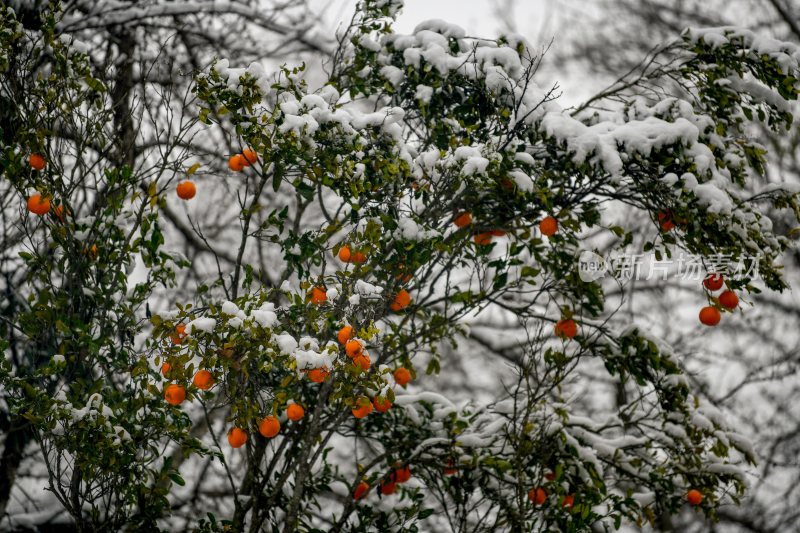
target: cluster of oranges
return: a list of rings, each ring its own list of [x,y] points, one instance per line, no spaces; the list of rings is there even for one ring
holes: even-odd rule
[[[492,238],[496,236],[499,237],[506,235],[506,231],[499,229],[494,229],[492,230],[475,233],[473,237],[473,242],[480,246],[487,246],[492,243]],[[459,228],[462,229],[472,224],[473,220],[472,214],[468,211],[463,211],[465,212],[456,213],[453,219],[453,223]]]
[[[541,506],[546,502],[548,495],[546,490],[541,487],[537,487],[528,491],[528,499],[537,506]],[[568,510],[572,510],[574,503],[574,494],[568,494],[563,497],[560,503],[562,507],[566,507]]]
[[[230,157],[228,163],[229,169],[235,172],[240,172],[245,168],[250,166],[256,163],[258,159],[257,153],[251,148],[247,148],[240,154],[236,154]]]
[[[379,482],[379,492],[383,495],[390,495],[394,493],[398,484],[402,484],[410,480],[412,476],[410,466],[398,463],[393,466],[392,471]],[[356,487],[353,493],[353,498],[356,500],[362,500],[369,492],[370,486],[366,481],[361,481]]]
[[[371,365],[370,357],[365,351],[363,342],[355,337],[353,326],[345,325],[337,332],[337,340],[344,347],[345,353],[355,366],[363,372],[368,371]],[[374,409],[381,413],[388,411],[392,405],[388,398],[377,396],[371,400],[364,395],[356,399],[355,404],[351,411],[354,416],[359,419],[363,418],[370,414]],[[394,371],[395,382],[404,387],[411,381],[411,374],[408,369],[401,367]]]
[[[409,306],[412,300],[410,293],[405,289],[401,289],[396,292],[390,304],[392,311],[398,312]],[[309,292],[306,300],[315,305],[321,305],[327,302],[328,299],[327,292],[323,286],[314,286]]]
[[[248,167],[256,163],[258,159],[257,153],[251,148],[247,148],[240,154],[236,154],[230,157],[228,161],[228,166],[232,171],[239,172]],[[196,185],[189,179],[179,182],[176,188],[176,192],[179,198],[187,201],[195,197],[196,193]]]
[[[339,250],[338,257],[342,262],[346,263],[350,263],[361,264],[366,262],[367,258],[365,254],[361,251],[352,251],[349,245],[343,245]]]
[[[721,314],[718,306],[706,306],[701,309],[699,315],[699,319],[701,323],[707,326],[716,326],[721,320]],[[735,292],[726,289],[716,297],[711,296],[721,307],[729,311],[735,310],[739,304],[739,299]],[[724,282],[722,275],[718,274],[710,274],[704,279],[703,284],[706,289],[710,293],[716,292],[723,288]]]
[[[258,428],[258,432],[264,437],[270,439],[275,437],[280,433],[281,425],[280,421],[276,416],[268,415],[259,421]],[[233,448],[239,448],[245,444],[248,439],[248,435],[246,431],[239,427],[232,427],[229,431],[227,437],[229,445]],[[304,418],[305,414],[305,410],[299,403],[290,403],[286,409],[286,415],[288,419],[294,422],[298,422]]]

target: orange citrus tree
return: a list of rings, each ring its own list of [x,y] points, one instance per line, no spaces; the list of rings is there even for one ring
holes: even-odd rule
[[[604,224],[604,212],[623,202],[652,220],[653,238],[643,247],[661,259],[682,249],[703,258],[722,253],[754,266],[768,290],[786,288],[776,261],[788,244],[762,213],[762,207],[798,209],[795,193],[777,187],[753,196],[742,192],[751,172],[764,172],[764,150],[746,132],[755,119],[779,131],[792,125],[785,103],[797,97],[798,58],[782,45],[733,29],[688,31],[662,52],[668,61],[661,74],[675,96],[624,101],[620,111],[573,117],[533,80],[540,58],[519,36],[479,40],[442,21],[423,22],[410,36],[393,33],[392,22],[402,3],[396,0],[364,0],[344,33],[321,88],[309,89],[302,66],[268,73],[258,64],[236,69],[224,58],[197,75],[195,91],[203,128],[237,138],[240,153],[223,155],[241,199],[235,266],[172,297],[176,308],[143,319],[141,306],[160,282],[169,292],[174,257],[159,252],[158,211],[168,194],[190,203],[210,201],[214,177],[192,167],[150,177],[115,169],[103,171],[97,210],[81,212],[61,178],[66,169],[48,167],[46,133],[14,139],[28,151],[5,150],[2,170],[13,185],[32,247],[22,255],[29,273],[30,309],[3,323],[6,350],[29,339],[28,366],[4,364],[2,378],[12,410],[46,453],[52,487],[74,518],[94,525],[153,524],[167,519],[169,482],[208,475],[224,502],[195,524],[199,531],[273,531],[588,531],[650,521],[687,503],[713,519],[718,506],[738,502],[745,489],[744,470],[756,457],[748,442],[728,426],[719,412],[697,400],[670,346],[639,328],[613,329],[600,282],[582,280],[577,261],[587,236],[605,232],[623,250],[633,239],[625,227]],[[513,378],[494,398],[455,403],[435,391],[443,347],[468,334],[471,318],[493,313],[525,329],[523,359],[513,361]],[[633,398],[604,420],[583,416],[574,399],[588,393],[574,375],[586,369],[625,381]],[[752,268],[742,276],[706,279],[708,303],[698,318],[713,327],[759,284]],[[180,474],[158,456],[163,446],[216,460],[198,473],[189,461]],[[149,274],[130,291],[123,264],[140,253]],[[102,85],[74,83],[63,94],[102,100]],[[76,300],[90,298],[98,316],[68,314]],[[279,258],[277,272],[264,272],[258,257]],[[88,69],[84,55],[67,60]],[[106,500],[91,493],[104,487]]]

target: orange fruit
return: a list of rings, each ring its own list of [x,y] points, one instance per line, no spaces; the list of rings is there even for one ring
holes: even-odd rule
[[[186,336],[185,331],[186,327],[184,324],[180,324],[175,327],[175,332],[171,336],[172,343],[176,345],[180,345],[185,337]]]
[[[718,298],[721,305],[727,309],[732,310],[737,308],[739,304],[739,299],[735,292],[729,290],[725,290]]]
[[[164,394],[165,399],[170,405],[176,406],[180,404],[185,400],[186,394],[185,388],[183,386],[175,384],[171,384],[166,387]]]
[[[27,208],[30,212],[39,216],[45,215],[50,209],[50,202],[48,198],[42,197],[40,193],[35,193],[28,198],[27,203]]]
[[[367,372],[371,365],[371,360],[367,353],[362,353],[353,358],[353,363],[361,368],[362,372]]]
[[[701,492],[695,489],[690,489],[686,496],[687,500],[691,505],[695,506],[700,505],[703,499],[703,496]]]
[[[372,412],[373,408],[372,404],[368,398],[362,396],[358,398],[355,405],[351,410],[352,414],[358,419],[362,419]]]
[[[501,237],[506,235],[506,231],[498,229],[494,229],[496,230],[490,230],[490,235],[494,236]]]
[[[375,408],[378,412],[383,413],[387,412],[391,408],[392,404],[387,398],[378,396],[372,399],[372,401]]]
[[[37,153],[34,153],[29,156],[29,164],[34,170],[40,171],[44,169],[46,163],[45,159],[42,155]]]
[[[485,246],[491,244],[492,238],[492,234],[489,232],[485,232],[477,234],[473,237],[473,241],[478,245]]]
[[[247,148],[242,152],[241,157],[243,158],[245,166],[249,166],[255,164],[258,159],[258,155],[255,150],[251,148]]]
[[[404,367],[400,367],[394,371],[394,378],[397,384],[405,387],[411,380],[412,376],[410,371]]]
[[[171,368],[171,366],[169,363],[165,362],[161,367],[161,372],[164,377],[166,377],[169,372]]]
[[[573,508],[574,504],[574,495],[565,495],[561,502],[561,505],[568,508],[570,510]]]
[[[313,287],[310,293],[310,300],[312,304],[321,305],[327,301],[327,295],[325,289],[321,287]]]
[[[322,383],[326,378],[329,374],[329,371],[325,368],[318,368],[312,370],[308,372],[309,379],[315,383]]]
[[[304,416],[305,412],[303,407],[297,403],[293,403],[288,406],[286,412],[289,419],[295,422],[301,420]]]
[[[348,357],[353,358],[359,355],[363,352],[363,345],[360,340],[353,339],[346,342],[345,346],[345,350]]]
[[[406,482],[410,480],[412,475],[409,465],[403,466],[396,464],[395,469],[392,474],[392,480],[396,482],[401,484]]]
[[[276,417],[272,416],[266,416],[259,424],[259,433],[263,436],[267,438],[273,438],[279,433],[280,429],[280,422]]]
[[[403,289],[397,292],[390,306],[392,310],[396,312],[401,310],[408,306],[412,299],[410,295],[407,290]]]
[[[539,229],[543,236],[551,237],[557,232],[558,228],[558,223],[556,219],[551,216],[546,216],[541,222],[540,220]]]
[[[458,470],[455,462],[453,458],[449,459],[447,464],[448,465],[443,468],[443,473],[447,476],[455,475],[458,471]]]
[[[234,427],[229,430],[227,437],[229,444],[233,448],[239,448],[247,442],[248,438],[247,434],[244,430]]]
[[[574,338],[577,334],[578,329],[577,324],[574,320],[570,319],[563,319],[558,321],[555,325],[555,335],[563,339],[568,338]]]
[[[195,375],[193,379],[193,384],[197,387],[202,390],[208,390],[212,388],[215,382],[214,378],[211,372],[205,369],[200,369]]]
[[[532,489],[528,492],[528,499],[537,506],[541,505],[545,502],[547,498],[547,494],[545,490],[540,487]]]
[[[718,309],[710,306],[706,306],[701,309],[699,315],[699,319],[702,324],[709,326],[715,326],[719,323],[721,319],[721,315]]]
[[[462,212],[456,216],[453,220],[453,222],[458,228],[462,228],[472,223],[472,216],[470,212]]]
[[[661,230],[665,232],[671,231],[675,226],[670,210],[665,211],[659,211],[657,214],[657,218],[659,222]]]
[[[239,154],[237,154],[230,157],[228,164],[229,168],[233,171],[238,172],[242,171],[246,165],[247,162],[243,156]]]
[[[396,483],[392,481],[386,480],[380,481],[379,489],[381,494],[386,495],[390,495],[394,493],[396,489]]]
[[[350,248],[346,245],[341,247],[338,253],[338,257],[341,261],[346,263],[350,262],[352,254]]]
[[[56,218],[61,222],[64,223],[65,221],[64,210],[64,206],[62,205],[58,205],[53,208],[53,213]]]
[[[724,280],[721,274],[710,274],[704,279],[703,284],[709,291],[713,292],[718,290],[724,285]]]
[[[502,188],[509,191],[514,189],[515,185],[514,181],[508,178],[504,178],[499,181]]]
[[[402,263],[400,263],[397,268],[399,273],[394,278],[404,284],[409,282],[412,278],[412,274],[407,271],[406,266]]]
[[[177,184],[176,191],[178,197],[184,200],[189,200],[193,198],[196,194],[196,186],[191,180],[185,180]]]
[[[369,485],[365,482],[361,481],[356,487],[354,491],[353,496],[354,500],[359,500],[363,498],[367,494],[369,489]]]
[[[352,258],[351,259],[353,263],[360,264],[366,262],[366,255],[359,251],[357,251],[352,254]]]
[[[340,344],[346,345],[349,339],[353,338],[353,328],[349,325],[345,325],[347,326],[342,327],[337,334],[337,339]]]

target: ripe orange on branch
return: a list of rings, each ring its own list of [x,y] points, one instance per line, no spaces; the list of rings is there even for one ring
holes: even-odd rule
[[[385,495],[389,495],[393,494],[396,490],[396,483],[388,480],[384,480],[380,482],[379,489],[381,494]]]
[[[353,496],[354,500],[359,500],[365,497],[369,490],[369,486],[367,483],[362,481],[356,487],[354,491]]]
[[[247,433],[243,430],[237,427],[234,427],[229,430],[227,437],[229,444],[232,448],[239,448],[247,442],[248,438]]]
[[[345,349],[346,353],[350,358],[354,358],[359,355],[363,352],[363,345],[361,341],[355,339],[351,339],[345,343]]]
[[[695,489],[690,489],[686,496],[687,500],[691,505],[696,506],[700,504],[703,500],[703,496],[701,492]]]
[[[672,216],[671,212],[668,210],[664,211],[659,211],[657,214],[657,218],[659,222],[661,230],[665,232],[671,231],[675,226]]]
[[[211,372],[205,369],[200,369],[195,375],[193,379],[193,384],[197,387],[202,390],[208,390],[212,388],[215,382],[214,378]]]
[[[247,164],[247,160],[241,154],[237,154],[229,157],[228,165],[231,170],[235,172],[239,172],[243,170]]]
[[[316,305],[321,305],[327,301],[327,295],[325,289],[321,287],[313,287],[311,291],[309,296],[310,302]]]
[[[735,292],[728,290],[722,293],[718,298],[721,305],[727,309],[732,310],[737,308],[739,304],[739,299]]]
[[[185,400],[186,394],[185,388],[183,386],[176,384],[171,384],[166,387],[164,394],[165,399],[170,405],[176,406],[180,404]]]
[[[574,338],[577,334],[578,329],[577,324],[573,319],[563,319],[558,321],[555,325],[555,335],[563,339],[569,339]]]
[[[545,490],[540,487],[532,489],[528,492],[528,499],[537,506],[541,505],[545,502],[547,498],[547,494]]]
[[[404,367],[400,367],[394,371],[394,378],[396,383],[404,387],[411,381],[412,376],[410,371]]]
[[[286,412],[289,419],[295,422],[301,420],[304,416],[305,412],[303,407],[296,403],[291,403],[287,408]]]
[[[40,193],[35,193],[28,198],[27,203],[27,208],[30,212],[39,216],[42,216],[49,212],[50,208],[50,202],[48,198],[44,197]]]
[[[470,212],[462,212],[454,218],[453,222],[458,228],[462,228],[467,226],[472,223],[472,216]]]
[[[337,339],[340,344],[345,345],[347,344],[349,339],[353,338],[353,328],[347,324],[346,326],[342,327],[337,334]]]
[[[258,158],[256,151],[251,148],[247,148],[242,152],[241,156],[244,160],[245,166],[249,166],[254,164],[257,162]]]
[[[176,192],[179,198],[187,201],[193,198],[196,194],[196,186],[191,180],[185,180],[177,184]]]
[[[309,371],[308,374],[310,380],[315,383],[322,383],[326,378],[329,374],[329,371],[325,368],[318,368]]]
[[[276,417],[272,416],[266,416],[259,424],[259,433],[263,436],[267,438],[273,438],[279,433],[280,429],[280,422]]]
[[[372,412],[373,406],[369,399],[365,397],[359,397],[356,402],[356,404],[351,410],[352,414],[358,419],[362,419]]]
[[[717,308],[709,306],[705,306],[707,307],[702,308],[699,314],[699,319],[701,323],[707,326],[715,326],[719,323],[721,319],[721,314]]]
[[[398,483],[404,483],[410,480],[412,476],[411,470],[409,465],[402,466],[398,464],[399,465],[395,465],[395,469],[392,474],[392,480]]]
[[[540,220],[539,228],[542,235],[549,237],[553,236],[558,230],[558,223],[556,219],[551,216],[546,216],[541,222]]]
[[[391,408],[392,404],[387,398],[379,396],[372,399],[372,401],[375,408],[378,412],[383,413],[387,412]]]
[[[704,279],[703,284],[705,288],[712,292],[719,290],[724,284],[724,280],[721,274],[715,273],[710,274]]]
[[[481,246],[488,246],[492,241],[492,234],[489,232],[483,232],[475,235],[473,238],[474,243]]]
[[[367,353],[362,353],[353,358],[353,363],[361,368],[362,371],[367,372],[371,365],[371,359]]]
[[[352,255],[349,246],[345,245],[340,248],[338,253],[338,257],[341,261],[346,263],[350,262]]]
[[[408,291],[404,289],[397,292],[390,306],[392,310],[396,312],[401,310],[408,306],[412,299]]]
[[[34,153],[29,156],[29,165],[35,170],[40,171],[44,169],[46,163],[45,159],[40,153]]]

